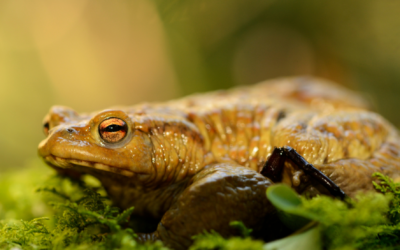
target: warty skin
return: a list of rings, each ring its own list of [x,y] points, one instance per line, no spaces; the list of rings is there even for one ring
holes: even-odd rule
[[[265,196],[265,191],[273,182],[258,173],[275,147],[290,146],[338,185],[347,195],[352,196],[359,191],[372,190],[372,173],[378,171],[397,179],[400,166],[400,141],[396,129],[379,115],[368,110],[368,105],[359,95],[319,79],[303,77],[272,80],[254,86],[191,96],[167,103],[141,104],[131,107],[120,107],[89,114],[79,114],[69,108],[57,106],[53,107],[45,119],[49,136],[39,144],[39,153],[47,163],[63,174],[77,176],[81,173],[91,174],[101,181],[114,203],[123,209],[133,206],[135,215],[161,220],[155,233],[140,235],[144,239],[159,239],[175,249],[186,249],[191,243],[191,236],[213,229],[225,236],[236,234],[228,222],[236,220],[243,221],[247,227],[253,228],[256,235],[262,232],[265,239],[276,238],[275,228],[279,222],[274,217],[275,210]],[[301,193],[328,193],[325,189],[311,180],[295,165],[287,160],[282,180]],[[127,126],[126,134],[120,141],[113,143],[106,142],[99,134],[99,124],[110,117],[123,120]]]

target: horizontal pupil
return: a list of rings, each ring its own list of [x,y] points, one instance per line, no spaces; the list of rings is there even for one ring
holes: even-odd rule
[[[117,125],[111,125],[107,126],[104,130],[106,132],[116,132],[124,129],[122,128],[124,127]]]

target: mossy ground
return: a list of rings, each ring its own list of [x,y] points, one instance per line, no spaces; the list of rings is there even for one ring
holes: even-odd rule
[[[87,176],[81,181],[72,181],[66,178],[52,175],[53,171],[39,161],[30,164],[22,171],[0,174],[0,249],[159,249],[169,249],[160,242],[144,244],[138,242],[135,233],[131,228],[127,227],[129,218],[134,208],[121,211],[117,208],[112,206],[99,182],[93,178]],[[300,206],[288,212],[307,219],[313,221],[313,228],[306,233],[299,233],[292,237],[288,237],[272,244],[249,238],[249,230],[239,223],[232,225],[240,228],[244,236],[225,239],[213,231],[195,237],[195,241],[191,249],[298,249],[301,244],[306,244],[308,249],[395,249],[400,246],[400,186],[386,177],[378,174],[379,184],[375,183],[376,187],[381,193],[373,193],[360,196],[351,201],[344,202],[325,197],[318,197],[311,200],[301,199]]]

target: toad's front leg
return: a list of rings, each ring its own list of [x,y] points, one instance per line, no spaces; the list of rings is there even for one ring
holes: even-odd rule
[[[274,208],[266,198],[265,191],[272,183],[271,181],[255,171],[236,165],[223,163],[209,165],[193,177],[187,187],[176,201],[164,215],[155,233],[148,235],[141,235],[142,239],[153,239],[156,237],[160,239],[167,245],[175,249],[186,249],[192,242],[192,236],[208,231],[214,230],[223,236],[229,236],[238,234],[237,230],[229,225],[231,221],[241,221],[249,228],[253,229],[254,236],[262,234],[265,240],[276,238],[279,231],[280,223],[276,218]]]
[[[275,182],[285,182],[283,175],[286,160],[291,162],[290,167],[287,171],[286,175],[291,177],[291,179],[297,178],[297,180],[291,182],[293,187],[297,192],[302,193],[308,188],[312,187],[319,192],[328,192],[333,196],[344,200],[347,196],[342,189],[323,173],[308,162],[295,150],[292,148],[287,146],[285,147],[275,148],[269,158],[260,172],[264,176],[269,178]],[[303,177],[301,181],[298,177]]]

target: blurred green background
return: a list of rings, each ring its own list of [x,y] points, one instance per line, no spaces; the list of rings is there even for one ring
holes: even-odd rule
[[[1,137],[0,141],[1,171],[20,168],[36,157],[37,144],[44,138],[42,131],[42,119],[52,105],[56,104],[69,106],[79,111],[93,111],[119,104],[128,105],[146,101],[162,101],[192,93],[253,83],[274,77],[305,74],[319,76],[331,79],[365,94],[374,104],[377,110],[396,125],[400,125],[397,109],[400,103],[400,1],[388,0],[343,0],[327,1],[305,0],[142,0],[70,0],[66,1],[42,0],[31,1],[21,0],[0,0],[0,121]]]

